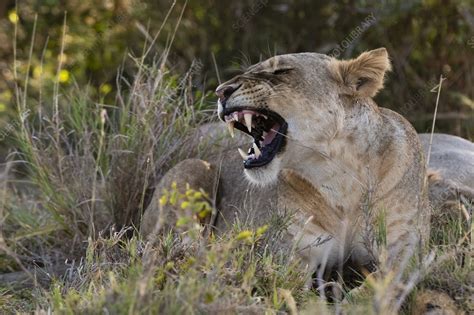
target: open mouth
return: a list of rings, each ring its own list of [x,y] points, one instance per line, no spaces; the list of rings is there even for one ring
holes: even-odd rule
[[[238,109],[233,109],[225,112],[223,116],[232,137],[234,136],[234,128],[239,130],[253,137],[254,141],[246,154],[240,147],[238,150],[244,161],[244,168],[249,169],[263,166],[271,162],[277,154],[281,151],[285,144],[285,137],[287,130],[287,122],[279,115],[273,111],[242,108]]]

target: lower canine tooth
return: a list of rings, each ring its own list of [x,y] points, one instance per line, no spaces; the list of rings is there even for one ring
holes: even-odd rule
[[[249,132],[251,132],[252,126],[252,114],[248,113],[245,113],[244,116],[245,123]]]
[[[230,134],[233,139],[234,137],[234,121],[230,121],[228,122],[227,123],[227,127]]]
[[[238,151],[241,156],[244,160],[247,160],[248,159],[248,155],[242,150],[239,148],[238,147]]]
[[[258,159],[261,154],[261,152],[257,145],[255,144],[257,143],[253,143],[253,147],[255,154],[256,158]]]

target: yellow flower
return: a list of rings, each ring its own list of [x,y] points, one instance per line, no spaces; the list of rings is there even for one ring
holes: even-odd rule
[[[60,83],[66,83],[68,82],[70,78],[70,74],[68,70],[66,70],[64,69],[60,71],[59,74],[58,78]]]
[[[19,19],[19,17],[16,11],[15,10],[11,10],[8,15],[8,18],[12,24],[14,24],[18,23]]]
[[[264,226],[258,228],[256,232],[256,234],[258,237],[264,234],[268,229],[268,225],[264,225]]]
[[[166,195],[164,195],[159,199],[159,203],[162,207],[163,206],[167,204],[167,199],[168,199]]]
[[[252,235],[253,233],[252,232],[248,230],[245,230],[241,232],[236,236],[237,240],[242,240],[249,239]]]
[[[105,95],[111,92],[112,90],[112,86],[110,84],[106,83],[104,84],[102,84],[99,89],[101,93]]]
[[[207,217],[211,212],[209,209],[205,209],[203,210],[198,213],[198,217],[201,219],[203,219]]]
[[[34,66],[33,72],[33,76],[34,78],[38,78],[42,75],[43,71],[43,70],[41,66],[36,66],[35,68]]]
[[[6,109],[6,105],[4,103],[0,103],[0,112],[4,112]]]

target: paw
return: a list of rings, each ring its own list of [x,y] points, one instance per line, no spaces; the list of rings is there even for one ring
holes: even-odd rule
[[[458,315],[465,314],[463,311],[459,310],[455,304],[454,300],[445,293],[431,290],[428,290],[418,293],[413,304],[411,314],[422,315]]]

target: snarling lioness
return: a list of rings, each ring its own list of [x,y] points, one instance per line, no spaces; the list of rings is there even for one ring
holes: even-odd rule
[[[145,214],[142,223],[142,232],[147,235],[167,224],[173,226],[174,210],[170,205],[159,211],[158,202],[161,192],[175,181],[183,190],[187,182],[192,188],[207,191],[218,211],[218,215],[210,223],[219,231],[239,217],[252,216],[262,221],[279,208],[295,211],[295,216],[288,231],[288,238],[296,242],[304,264],[312,274],[319,268],[325,269],[350,260],[360,265],[366,265],[377,261],[379,247],[373,234],[382,219],[386,232],[385,247],[389,266],[397,267],[400,260],[415,253],[415,249],[423,244],[428,234],[429,220],[423,151],[416,131],[402,116],[390,110],[378,107],[371,98],[383,87],[385,73],[391,69],[387,51],[383,48],[363,53],[354,60],[338,60],[318,53],[304,53],[276,56],[253,66],[243,73],[217,87],[219,118],[226,123],[231,134],[241,134],[232,144],[247,145],[248,150],[221,150],[215,158],[206,162],[198,159],[183,161],[167,173],[157,187],[154,199]],[[219,133],[224,129],[214,129],[208,133]]]

